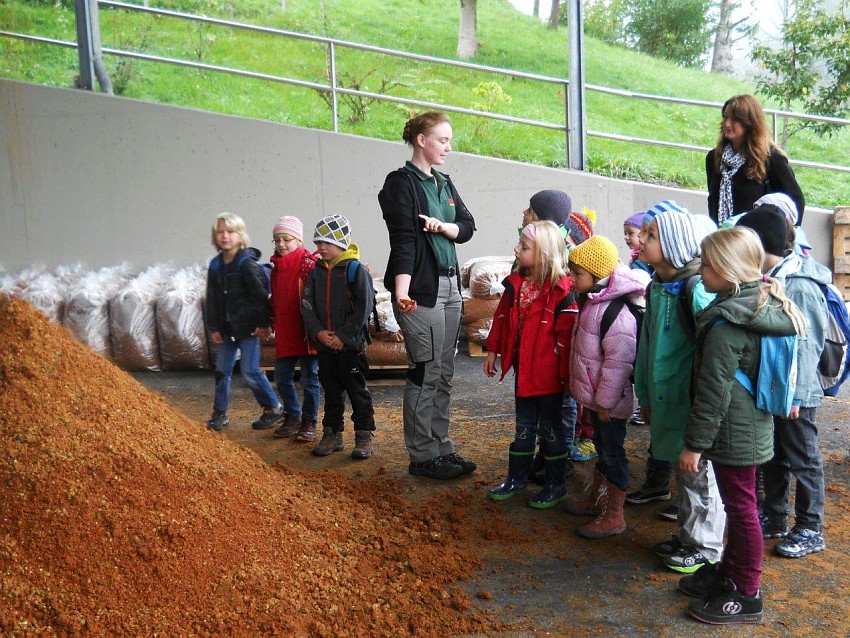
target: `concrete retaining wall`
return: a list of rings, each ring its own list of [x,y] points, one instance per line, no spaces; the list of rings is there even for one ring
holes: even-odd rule
[[[387,173],[411,157],[405,145],[143,102],[101,94],[0,80],[0,269],[12,272],[40,263],[50,268],[82,262],[92,268],[128,261],[139,269],[161,261],[181,266],[207,261],[215,254],[210,242],[210,226],[217,212],[231,211],[245,218],[252,241],[267,256],[272,253],[271,230],[280,214],[298,215],[309,228],[324,214],[341,213],[349,217],[364,261],[382,274],[388,254],[387,238],[376,196]],[[510,254],[516,241],[516,228],[531,195],[542,188],[558,188],[570,193],[576,209],[586,206],[598,212],[597,231],[612,238],[627,258],[621,238],[624,217],[666,198],[678,199],[696,213],[706,209],[706,194],[610,179],[574,171],[553,169],[455,152],[444,165],[476,219],[478,230],[473,240],[459,249],[461,262],[479,255]],[[804,226],[821,262],[831,263],[831,233],[830,212],[807,209]]]

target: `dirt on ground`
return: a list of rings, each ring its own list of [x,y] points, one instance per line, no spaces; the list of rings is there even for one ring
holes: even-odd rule
[[[627,532],[607,540],[590,541],[577,536],[575,528],[586,521],[557,508],[543,512],[527,507],[525,496],[497,504],[487,498],[486,489],[503,478],[513,427],[512,383],[485,379],[478,359],[459,353],[454,388],[452,435],[461,454],[479,463],[476,473],[447,483],[409,476],[401,428],[402,372],[374,370],[371,381],[378,425],[376,453],[365,462],[350,459],[354,432],[346,430],[346,449],[323,459],[309,454],[312,445],[273,438],[270,432],[250,429],[260,411],[248,389],[234,377],[229,427],[219,434],[204,429],[212,404],[212,373],[141,373],[132,378],[88,350],[19,301],[0,304],[0,490],[0,630],[4,636],[463,636],[681,636],[696,630],[715,636],[850,636],[848,580],[850,523],[847,392],[819,409],[822,450],[827,473],[827,551],[798,560],[778,558],[767,541],[764,573],[765,623],[758,626],[711,627],[693,622],[684,612],[688,600],[674,590],[679,575],[664,569],[650,547],[669,536],[674,527],[656,516],[663,503],[627,507]],[[627,443],[633,484],[640,484],[648,438],[647,427],[631,426]],[[578,495],[593,466],[582,462],[568,485]]]

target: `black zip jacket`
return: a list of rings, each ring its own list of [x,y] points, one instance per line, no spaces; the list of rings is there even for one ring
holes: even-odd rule
[[[417,176],[403,167],[388,174],[378,197],[388,232],[390,245],[390,256],[385,272],[384,281],[395,302],[395,276],[401,274],[411,275],[409,294],[422,307],[435,307],[439,282],[439,269],[436,255],[432,246],[430,234],[424,231],[420,214],[429,216],[426,196]],[[474,219],[462,200],[448,175],[443,174],[455,205],[455,223],[459,229],[458,236],[453,240],[455,244],[468,242],[476,229]],[[457,271],[456,277],[460,290],[460,277]]]

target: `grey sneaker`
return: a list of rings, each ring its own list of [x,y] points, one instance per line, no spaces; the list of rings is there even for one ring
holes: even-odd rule
[[[355,445],[350,458],[361,460],[370,458],[374,450],[374,437],[372,432],[367,430],[355,430]]]
[[[301,426],[302,420],[300,416],[296,417],[287,413],[282,424],[273,432],[273,436],[277,438],[289,438],[296,434]]]
[[[273,408],[264,408],[264,410],[260,417],[252,423],[252,429],[257,430],[263,430],[272,428],[278,423],[284,420],[286,415],[281,407],[280,412],[276,412]]]
[[[774,546],[774,552],[782,556],[792,558],[799,558],[812,553],[822,552],[826,548],[826,544],[822,534],[820,531],[799,527],[795,525],[785,538]]]
[[[768,516],[763,514],[759,516],[759,521],[762,531],[764,539],[784,538],[787,534],[787,524],[785,520],[772,519]]]
[[[333,453],[344,449],[343,436],[343,431],[335,432],[330,428],[323,428],[323,435],[321,441],[312,450],[312,454],[318,456],[327,456]]]
[[[214,410],[212,416],[207,422],[207,427],[212,430],[216,431],[220,431],[230,423],[229,419],[225,411],[219,410]]]
[[[295,437],[295,440],[301,442],[311,442],[315,440],[317,429],[317,425],[316,421],[308,419],[302,419],[300,427]]]

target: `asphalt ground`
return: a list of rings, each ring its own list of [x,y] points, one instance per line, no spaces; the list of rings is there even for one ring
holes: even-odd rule
[[[403,370],[374,370],[370,382],[378,424],[376,453],[366,461],[351,461],[352,431],[345,431],[347,450],[322,459],[309,454],[310,445],[272,438],[270,431],[251,431],[250,424],[259,412],[248,387],[234,376],[230,414],[231,422],[224,435],[251,449],[269,463],[306,471],[327,470],[344,474],[368,487],[371,481],[392,481],[401,495],[412,504],[445,501],[447,509],[461,507],[469,517],[471,528],[489,530],[469,535],[481,559],[482,569],[470,580],[460,584],[468,593],[475,609],[491,614],[511,628],[496,635],[511,638],[549,636],[685,636],[694,632],[711,636],[837,636],[850,637],[850,592],[850,502],[848,498],[850,466],[850,388],[845,387],[837,399],[826,398],[818,413],[821,452],[827,477],[826,551],[800,559],[785,559],[772,553],[773,541],[766,541],[762,584],[766,618],[762,625],[708,626],[693,621],[685,612],[688,599],[675,590],[680,574],[667,570],[650,550],[654,543],[668,539],[675,526],[658,518],[657,511],[670,502],[626,507],[627,532],[607,540],[589,541],[577,535],[574,528],[588,520],[568,515],[561,506],[543,512],[529,508],[523,495],[497,505],[487,498],[487,488],[500,482],[506,470],[507,448],[513,434],[513,398],[511,376],[501,384],[483,375],[480,357],[470,357],[463,342],[456,363],[453,397],[453,438],[460,453],[478,462],[478,471],[455,481],[442,482],[409,475],[401,428],[401,402],[404,384]],[[169,403],[203,425],[211,410],[213,390],[212,372],[152,372],[133,375],[146,387],[162,394]],[[646,426],[630,426],[626,443],[633,487],[641,483],[649,433]],[[578,463],[578,473],[568,481],[569,491],[577,496],[592,472],[592,462]]]

